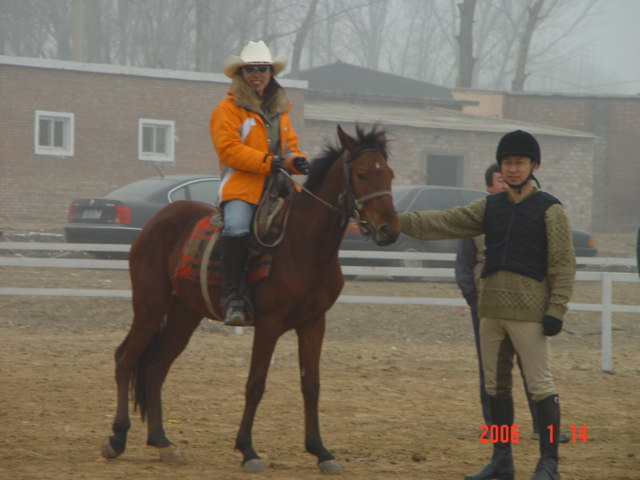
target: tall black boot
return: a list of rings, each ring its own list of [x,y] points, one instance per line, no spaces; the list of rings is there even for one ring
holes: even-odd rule
[[[537,464],[534,474],[529,480],[559,480],[560,476],[557,470],[558,460],[558,450],[560,427],[560,415],[559,396],[555,394],[547,397],[536,403],[538,417],[538,421],[540,436],[540,458]],[[552,425],[552,429],[547,428]]]
[[[497,426],[500,432],[502,425],[508,425],[509,431],[509,441],[505,442],[499,442],[494,443],[494,451],[491,460],[479,471],[473,474],[466,475],[464,480],[514,480],[515,476],[515,469],[512,456],[510,438],[514,415],[513,402],[512,398],[498,398],[489,396],[489,406],[492,424]]]
[[[221,236],[221,243],[222,280],[221,291],[221,303],[225,317],[223,324],[233,326],[246,326],[250,325],[250,321],[247,317],[247,309],[245,297],[245,272],[248,253],[248,244],[249,234],[237,237],[229,236]]]

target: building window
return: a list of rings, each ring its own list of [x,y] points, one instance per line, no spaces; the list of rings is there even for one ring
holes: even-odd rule
[[[139,144],[138,155],[140,160],[161,161],[170,162],[174,162],[175,122],[162,120],[148,119],[139,119],[138,146]]]
[[[74,152],[74,113],[68,113],[45,111],[35,111],[35,153],[45,155],[68,156],[73,156]]]

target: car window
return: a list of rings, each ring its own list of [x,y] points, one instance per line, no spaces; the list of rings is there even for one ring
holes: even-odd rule
[[[428,189],[422,191],[412,206],[412,210],[443,210],[464,204],[464,201],[458,190],[440,189]]]
[[[181,200],[189,200],[188,190],[186,185],[175,189],[170,192],[169,193],[169,198],[170,202],[173,202]]]
[[[190,200],[199,201],[213,205],[217,203],[219,180],[210,179],[191,182],[169,192],[169,198],[172,203],[179,200]]]
[[[416,210],[442,210],[468,204],[480,198],[484,198],[487,194],[478,190],[459,188],[444,188],[424,186],[394,186],[392,190],[394,202],[397,211],[402,212]]]
[[[217,204],[219,184],[219,181],[215,180],[206,180],[192,183],[188,185],[190,198],[192,200],[203,202],[213,205]]]
[[[462,196],[465,205],[481,198],[485,198],[488,194],[486,192],[471,190],[461,190],[460,192]]]
[[[161,184],[157,179],[146,179],[138,181],[123,186],[115,190],[104,196],[104,198],[124,199],[137,198],[146,198],[156,193]]]
[[[394,205],[398,211],[405,211],[402,207],[408,203],[411,196],[410,194],[414,188],[406,186],[393,186],[392,189],[392,193],[393,201]]]

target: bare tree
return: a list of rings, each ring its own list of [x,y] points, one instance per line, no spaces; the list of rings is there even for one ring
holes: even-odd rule
[[[459,48],[459,56],[458,77],[456,83],[458,87],[468,88],[472,86],[473,74],[475,59],[473,55],[473,34],[474,14],[476,6],[476,0],[465,0],[457,5],[460,12],[460,26],[459,33],[457,37]]]
[[[546,77],[553,80],[552,84],[558,84],[558,80],[564,83],[571,75],[573,60],[589,48],[583,43],[576,43],[574,38],[584,32],[601,21],[598,14],[599,8],[605,3],[600,0],[546,0],[536,31],[535,38],[532,42],[527,62],[527,81],[532,84],[535,79],[540,79]],[[584,84],[586,78],[576,78],[578,84]]]
[[[208,71],[212,70],[211,57],[211,5],[209,0],[197,0],[196,5],[196,28],[195,51],[195,69],[199,71]]]
[[[115,50],[113,44],[116,38],[114,29],[115,23],[114,19],[115,11],[115,3],[111,0],[92,0],[85,3],[84,29],[85,43],[85,60],[89,62],[102,63],[113,63],[115,56]]]
[[[293,78],[297,78],[300,66],[300,61],[305,41],[309,33],[315,14],[318,2],[318,0],[312,0],[309,6],[303,22],[296,35],[293,44],[293,51],[291,65],[291,75]]]
[[[72,0],[71,9],[71,36],[72,58],[73,60],[81,62],[85,60],[85,45],[84,22],[85,13],[84,4],[84,0]]]
[[[387,21],[389,25],[382,50],[380,64],[381,68],[399,75],[432,82],[438,82],[442,79],[448,79],[451,65],[452,45],[448,38],[452,35],[451,24],[446,20],[453,17],[446,12],[448,5],[443,3],[427,2],[420,0],[392,0],[388,10]]]
[[[354,33],[353,42],[349,42],[352,48],[357,45],[358,49],[355,52],[359,57],[361,64],[372,69],[378,69],[382,50],[384,42],[387,38],[387,33],[388,25],[386,21],[388,12],[389,0],[374,0],[361,8],[356,10],[346,12],[346,17],[349,25]]]
[[[38,8],[40,2],[36,0],[2,0],[0,11],[0,53],[7,55],[42,57],[50,56],[52,50],[52,41],[48,24],[49,20],[44,12]]]
[[[537,26],[541,20],[540,13],[544,4],[544,0],[536,0],[534,4],[528,8],[527,20],[520,40],[514,78],[512,82],[512,90],[516,92],[522,92],[527,75],[526,68],[532,38]]]
[[[116,56],[117,62],[122,65],[130,65],[129,50],[132,45],[128,41],[130,28],[128,20],[130,17],[129,13],[130,7],[128,0],[117,0],[116,13],[117,35],[117,52]]]
[[[493,89],[524,88],[524,82],[531,75],[546,68],[556,60],[565,57],[572,49],[567,47],[572,35],[581,33],[581,28],[588,28],[591,15],[602,0],[493,0],[478,2],[474,25],[474,50],[477,61],[474,70],[473,86]]]
[[[408,37],[404,63],[406,67],[398,70],[403,74],[420,80],[443,85],[451,85],[455,80],[457,73],[457,64],[456,60],[457,48],[455,37],[457,13],[456,0],[450,0],[438,2],[425,2],[418,0],[413,3],[412,10],[408,12],[410,21],[407,28],[400,32]]]
[[[69,0],[58,0],[50,3],[46,2],[38,2],[36,7],[39,12],[43,12],[45,16],[49,21],[46,25],[49,33],[53,41],[55,52],[53,56],[65,60],[70,60],[72,56],[71,47],[71,6]]]
[[[569,47],[571,35],[589,27],[591,13],[603,0],[354,0],[176,0],[0,0],[0,54],[65,59],[72,57],[72,5],[84,5],[84,57],[87,61],[149,67],[209,71],[218,70],[227,55],[238,52],[250,40],[265,40],[275,54],[290,54],[292,75],[303,69],[340,60],[439,84],[500,89],[523,89],[525,82],[532,83],[544,73],[563,66],[575,46]]]
[[[311,41],[306,43],[301,56],[301,67],[304,59],[308,67],[329,63],[339,60],[359,63],[354,52],[359,51],[352,27],[352,18],[358,19],[362,12],[362,8],[377,0],[323,0],[317,5],[315,17],[307,34]],[[298,30],[294,24],[294,32]]]

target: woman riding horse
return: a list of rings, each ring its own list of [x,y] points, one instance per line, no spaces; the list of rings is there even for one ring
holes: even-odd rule
[[[291,125],[288,113],[290,106],[283,89],[274,77],[286,67],[286,57],[278,56],[274,61],[268,48],[263,41],[248,43],[239,56],[232,55],[225,60],[223,68],[225,74],[232,79],[232,85],[226,96],[214,110],[210,120],[210,134],[220,161],[221,181],[219,194],[224,223],[221,239],[222,255],[222,293],[221,298],[225,325],[244,326],[250,324],[247,312],[246,290],[244,281],[251,222],[264,187],[266,176],[279,173],[283,168],[300,173],[307,173],[309,164],[297,147],[298,139]]]

